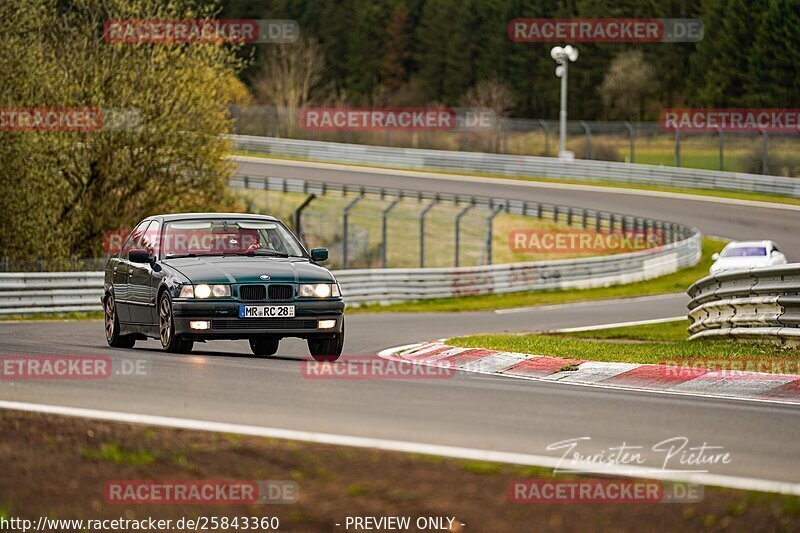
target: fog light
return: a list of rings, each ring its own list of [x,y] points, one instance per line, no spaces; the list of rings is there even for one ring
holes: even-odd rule
[[[200,330],[206,330],[210,329],[210,321],[190,321],[189,324],[191,329]]]
[[[335,328],[337,320],[333,319],[334,320],[319,320],[318,323],[318,328],[321,329],[330,329]]]

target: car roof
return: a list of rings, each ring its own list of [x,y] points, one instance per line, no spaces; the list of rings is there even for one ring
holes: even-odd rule
[[[165,221],[195,219],[218,218],[243,218],[264,219],[278,221],[275,217],[263,214],[241,213],[230,213],[206,212],[204,213],[177,213],[157,215],[147,218],[161,218]]]
[[[756,246],[764,246],[766,247],[771,245],[773,246],[776,244],[772,241],[768,240],[762,240],[758,241],[734,241],[729,243],[726,247],[727,248],[751,247]]]

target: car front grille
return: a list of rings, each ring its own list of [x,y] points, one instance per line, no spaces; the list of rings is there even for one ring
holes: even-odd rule
[[[239,294],[241,299],[247,301],[262,301],[266,299],[266,290],[264,285],[242,285],[239,289]]]
[[[268,294],[270,300],[291,300],[293,296],[294,291],[292,285],[272,284],[268,286]]]
[[[216,319],[212,320],[212,330],[256,329],[279,330],[312,329],[316,329],[318,320],[312,319],[267,318],[249,318],[247,319]]]

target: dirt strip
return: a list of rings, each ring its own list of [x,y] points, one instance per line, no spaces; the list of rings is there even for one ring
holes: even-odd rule
[[[451,531],[644,531],[648,530],[681,531],[800,531],[800,498],[705,487],[702,502],[686,503],[515,503],[509,500],[509,484],[516,479],[569,480],[590,478],[554,478],[547,470],[425,456],[223,434],[167,429],[10,411],[0,413],[0,519],[37,517],[99,519],[177,519],[181,517],[278,517],[281,531],[365,531],[347,525],[347,517],[409,517],[413,526],[419,517],[455,518],[451,527],[445,519],[442,524]],[[286,504],[166,504],[108,503],[107,483],[127,480],[285,480],[297,482],[299,500]],[[231,527],[216,530],[236,531]]]

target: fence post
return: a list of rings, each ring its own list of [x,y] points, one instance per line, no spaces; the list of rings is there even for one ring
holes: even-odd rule
[[[403,199],[402,194],[391,203],[382,213],[382,243],[381,247],[382,251],[382,268],[387,268],[388,260],[388,254],[387,250],[388,242],[387,234],[388,218],[390,211]]]
[[[343,241],[342,239],[343,247],[342,253],[343,261],[343,269],[348,269],[348,221],[350,212],[363,197],[363,193],[355,198],[349,205],[345,207],[343,214]]]
[[[305,240],[302,235],[302,229],[301,216],[304,209],[316,198],[316,194],[310,193],[303,201],[293,212],[292,216],[294,229],[297,236],[305,245]]]
[[[719,170],[724,171],[724,136],[722,128],[718,126],[719,146]]]
[[[423,209],[420,216],[420,224],[419,247],[420,245],[419,254],[419,262],[420,268],[424,268],[424,250],[425,228],[425,218],[428,213],[432,208],[438,204],[438,196],[432,200],[430,204]]]
[[[768,174],[769,169],[768,160],[769,151],[768,146],[768,135],[767,130],[763,129],[761,131],[763,138],[762,164],[762,174]]]
[[[460,267],[460,223],[462,218],[468,211],[474,207],[472,200],[469,205],[468,205],[457,214],[455,219],[454,236],[455,241],[454,262],[455,267]]]
[[[630,148],[630,163],[635,163],[635,149],[636,131],[634,125],[628,121],[624,121],[624,125],[628,131],[629,136]]]
[[[585,150],[584,159],[593,159],[591,130],[589,125],[586,121],[582,120],[579,123],[584,130],[585,134]]]
[[[550,133],[549,127],[543,119],[539,119],[538,122],[540,126],[543,130],[545,135],[545,151],[544,156],[548,156],[550,152],[549,144],[549,131]]]
[[[675,135],[675,146],[674,150],[675,156],[675,167],[681,167],[681,146],[680,131],[676,130]]]
[[[493,235],[493,222],[497,215],[503,210],[503,206],[501,205],[495,207],[491,215],[487,219],[487,233],[486,238],[487,260],[487,264],[491,265],[493,261],[492,251]]]

